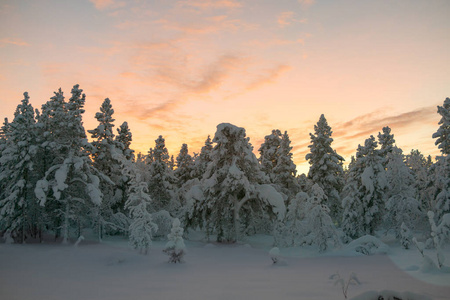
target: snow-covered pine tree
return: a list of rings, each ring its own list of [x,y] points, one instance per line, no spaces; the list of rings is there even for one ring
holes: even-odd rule
[[[310,148],[310,153],[307,154],[305,158],[309,161],[310,167],[308,177],[310,179],[321,187],[325,193],[327,201],[326,205],[330,208],[330,214],[334,221],[339,221],[342,213],[340,193],[344,185],[342,163],[345,159],[336,153],[331,146],[333,140],[331,136],[332,132],[331,128],[328,124],[324,115],[322,114],[319,119],[318,123],[314,126],[315,134],[310,133],[311,143],[308,147]]]
[[[182,236],[183,236],[184,229],[181,226],[180,220],[177,217],[173,220],[171,232],[167,235],[168,241],[163,252],[169,255],[169,263],[180,263],[184,262],[183,258],[186,253],[184,241]]]
[[[342,228],[347,235],[352,238],[356,238],[366,234],[373,234],[376,228],[380,225],[384,211],[384,195],[387,184],[385,171],[382,164],[383,159],[379,154],[379,150],[377,150],[377,143],[374,137],[370,136],[365,142],[364,146],[359,145],[357,150],[355,163],[351,166],[347,177],[347,181],[343,191],[343,215]]]
[[[66,104],[61,88],[48,103],[43,105],[43,115],[41,120],[47,122],[42,127],[46,130],[45,134],[48,138],[41,146],[47,148],[52,155],[52,160],[42,179],[37,182],[35,189],[35,193],[41,205],[45,205],[55,230],[63,229],[63,244],[68,242],[71,225],[76,225],[78,237],[86,223],[86,217],[91,207],[100,205],[102,200],[102,194],[99,188],[100,179],[109,181],[109,179],[93,167],[88,152],[92,146],[87,141],[82,119],[84,111],[85,96],[76,84],[72,90],[72,96]]]
[[[441,119],[438,124],[441,125],[432,137],[437,139],[435,142],[443,155],[436,157],[437,160],[434,166],[435,186],[435,204],[434,211],[438,219],[443,215],[450,212],[450,98],[446,98],[442,106],[438,106],[438,112],[441,116]]]
[[[280,219],[284,218],[285,210],[283,197],[271,186],[266,184],[269,180],[261,170],[258,162],[252,151],[253,149],[245,133],[245,129],[226,123],[217,125],[217,130],[213,141],[215,145],[211,153],[212,162],[210,163],[200,185],[192,187],[189,193],[191,195],[189,200],[190,210],[187,217],[190,224],[197,224],[204,225],[207,229],[207,233],[211,230],[217,234],[217,240],[223,242],[233,242],[237,241],[241,228],[240,218],[242,213],[252,218],[255,213],[261,210],[267,211],[277,215]]]
[[[281,187],[282,191],[289,196],[292,196],[296,194],[300,191],[300,186],[296,177],[296,166],[293,161],[292,147],[290,145],[291,142],[288,134],[286,130],[281,138],[280,144],[277,150],[277,158],[276,163],[272,171],[273,177],[273,183]]]
[[[434,193],[429,187],[430,180],[429,167],[427,160],[422,153],[418,150],[412,148],[410,154],[406,155],[405,160],[406,164],[412,171],[414,178],[414,182],[413,186],[415,190],[415,198],[419,201],[422,211],[431,211],[434,201]]]
[[[399,240],[402,236],[402,224],[411,229],[416,228],[418,224],[424,216],[419,208],[420,206],[419,202],[415,199],[414,180],[411,169],[406,166],[402,152],[402,150],[396,147],[393,147],[387,155],[387,159],[388,163],[386,167],[387,188],[386,195],[386,212],[384,215],[384,223],[387,228],[392,228]]]
[[[378,142],[380,146],[380,154],[384,159],[383,165],[385,168],[388,163],[388,154],[392,152],[395,142],[394,136],[391,132],[391,128],[387,126],[382,128],[382,132],[384,133],[379,132],[378,137]]]
[[[266,173],[269,177],[271,183],[274,183],[275,179],[275,175],[273,171],[277,164],[278,158],[278,150],[280,146],[281,140],[282,135],[280,130],[274,129],[270,135],[265,136],[265,139],[258,150],[260,154],[259,161],[261,165],[261,170]]]
[[[210,154],[213,148],[212,143],[212,141],[209,135],[208,136],[204,145],[201,149],[200,153],[194,162],[194,177],[200,179],[202,178],[207,168],[207,166],[211,161]]]
[[[170,159],[168,151],[165,145],[165,140],[161,135],[155,141],[155,148],[151,149],[152,160],[151,160],[149,168],[149,174],[150,176],[148,184],[149,192],[152,199],[153,199],[151,207],[156,212],[161,210],[165,210],[172,212],[176,210],[178,206],[174,202],[174,185],[176,181],[172,171],[169,167],[169,159]]]
[[[182,144],[182,146],[180,150],[180,152],[176,159],[176,168],[174,172],[174,176],[176,177],[178,187],[181,187],[183,185],[192,178],[193,168],[193,160],[191,155],[189,155],[188,146],[187,144]]]
[[[130,148],[132,139],[132,134],[128,126],[128,122],[123,122],[117,130],[118,134],[116,135],[115,140],[117,146],[122,152],[126,159],[131,160],[129,161],[134,161],[134,152],[135,151]]]
[[[34,110],[29,101],[28,92],[24,92],[24,98],[18,106],[14,114],[14,121],[10,124],[5,123],[3,131],[5,136],[5,142],[0,161],[0,176],[2,183],[2,189],[0,201],[0,232],[7,231],[19,242],[25,242],[26,237],[31,234],[35,236],[39,229],[41,208],[38,205],[37,200],[33,192],[33,188],[38,179],[38,172],[34,167],[38,145],[37,147],[36,124]]]
[[[120,215],[119,219],[123,219],[124,203],[124,199],[123,190],[117,187],[124,185],[121,169],[121,162],[125,145],[116,141],[113,131],[114,123],[115,119],[113,117],[114,111],[110,99],[106,98],[100,106],[100,112],[96,113],[95,117],[99,123],[95,129],[88,131],[93,139],[92,144],[94,148],[92,155],[94,167],[108,177],[113,182],[114,186],[107,181],[103,181],[99,184],[104,197],[101,205],[91,212],[95,215],[94,220],[98,232],[99,240],[101,240],[105,232],[117,229],[115,224],[116,214]],[[128,132],[124,132],[126,135]]]
[[[133,164],[130,162],[123,165],[123,172],[125,176],[131,178],[130,183],[127,202],[125,204],[125,208],[129,211],[131,219],[131,223],[129,227],[129,238],[131,245],[142,254],[146,255],[150,246],[152,245],[152,238],[154,233],[158,230],[158,226],[153,222],[151,213],[149,211],[149,207],[152,200],[148,192],[148,187],[146,183],[140,179],[140,175],[134,168]]]
[[[439,123],[440,127],[438,129],[432,136],[433,138],[437,139],[434,144],[437,145],[443,155],[450,155],[450,98],[446,98],[444,101],[443,106],[438,106],[438,112],[441,116]]]
[[[305,204],[305,213],[304,211],[305,219],[302,221],[303,225],[303,230],[304,234],[303,241],[308,244],[313,244],[318,246],[321,253],[329,248],[328,242],[332,242],[336,246],[340,245],[339,235],[329,214],[330,210],[324,203],[326,203],[326,195],[320,186],[316,182],[311,189],[311,192]]]

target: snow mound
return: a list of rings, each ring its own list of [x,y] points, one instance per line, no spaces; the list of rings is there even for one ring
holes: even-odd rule
[[[352,251],[367,255],[381,254],[385,254],[389,252],[389,247],[377,238],[373,236],[369,235],[365,235],[349,243],[346,247],[346,249]]]

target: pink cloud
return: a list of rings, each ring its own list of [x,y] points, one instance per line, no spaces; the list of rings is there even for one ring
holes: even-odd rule
[[[125,6],[125,2],[112,0],[90,0],[98,10],[113,9],[123,7]]]
[[[6,38],[2,38],[4,39],[0,39],[0,47],[1,47],[8,44],[10,45],[21,46],[28,46],[30,45],[26,42],[20,39]]]
[[[242,4],[236,1],[232,0],[182,0],[184,1],[179,1],[176,3],[180,6],[197,8],[198,9],[210,9],[231,8],[238,8],[242,7]]]
[[[278,25],[282,28],[287,26],[293,23],[306,23],[306,19],[296,19],[295,16],[295,12],[289,11],[285,12],[283,12],[278,15],[277,17],[277,21]]]

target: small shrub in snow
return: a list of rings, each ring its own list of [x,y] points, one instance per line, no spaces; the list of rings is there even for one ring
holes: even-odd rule
[[[182,237],[184,229],[180,227],[180,222],[177,217],[173,222],[171,233],[167,236],[169,241],[167,243],[165,248],[163,252],[169,255],[169,263],[179,263],[183,262],[183,258],[186,253],[184,241]]]
[[[269,254],[273,263],[275,264],[279,261],[280,251],[278,247],[276,247],[272,248],[269,252]]]
[[[413,237],[411,232],[409,228],[407,227],[405,223],[402,223],[400,232],[401,238],[401,243],[403,248],[405,249],[409,249],[411,242]]]
[[[355,273],[353,271],[349,276],[347,280],[346,280],[340,276],[338,272],[330,276],[330,279],[335,280],[334,284],[340,286],[342,290],[345,299],[347,299],[349,285],[357,285],[361,284]]]

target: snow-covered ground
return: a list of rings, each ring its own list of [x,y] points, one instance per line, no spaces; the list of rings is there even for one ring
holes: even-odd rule
[[[396,246],[390,247],[389,253],[369,256],[359,255],[348,248],[319,254],[313,248],[280,248],[281,261],[273,265],[269,255],[272,239],[266,236],[254,236],[241,243],[227,245],[197,241],[185,241],[188,253],[183,264],[167,264],[168,257],[162,251],[166,241],[155,242],[148,256],[140,255],[128,246],[127,240],[120,238],[108,238],[102,243],[85,240],[77,247],[51,243],[18,245],[0,244],[0,300],[102,299],[128,299],[132,300],[147,299],[243,299],[247,300],[256,299],[344,299],[341,288],[329,277],[337,272],[346,280],[353,271],[362,284],[349,286],[348,297],[352,298],[370,291],[394,290],[400,292],[406,291],[425,296],[407,299],[450,299],[450,272],[423,273],[419,270],[422,259],[417,249],[404,250]],[[450,259],[450,252],[447,247],[446,256]],[[362,299],[372,299],[365,295]]]

